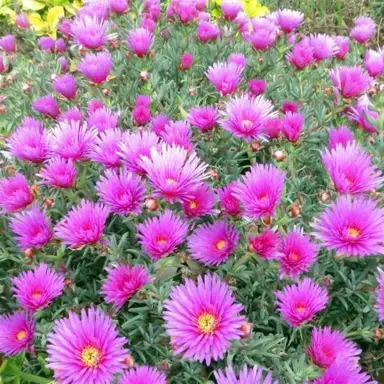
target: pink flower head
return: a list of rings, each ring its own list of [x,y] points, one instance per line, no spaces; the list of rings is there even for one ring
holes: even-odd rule
[[[135,123],[140,126],[144,126],[145,125],[151,121],[151,112],[149,106],[143,105],[136,105],[132,112],[132,116]]]
[[[121,159],[118,154],[122,140],[122,133],[120,129],[116,128],[117,129],[109,129],[105,131],[100,133],[96,139],[87,157],[91,160],[101,164],[108,168],[113,168],[121,166]]]
[[[0,38],[0,48],[4,50],[6,53],[11,54],[15,52],[16,50],[16,41],[15,36],[11,35],[7,35]]]
[[[72,21],[66,18],[62,18],[59,24],[58,29],[63,36],[69,39],[71,36]]]
[[[356,106],[349,109],[349,114],[348,118],[353,121],[355,121],[358,125],[360,127],[364,130],[371,133],[376,133],[377,131],[376,127],[374,123],[376,121],[377,123],[380,114],[376,111],[371,109],[372,108],[372,104],[366,94],[358,99]]]
[[[360,66],[356,65],[351,67],[345,66],[341,66],[329,71],[329,74],[334,85],[336,94],[341,93],[344,98],[353,98],[358,96],[367,91],[371,81],[370,77]]]
[[[96,190],[102,202],[111,209],[112,212],[122,215],[126,215],[132,213],[136,214],[140,212],[141,209],[140,204],[144,201],[145,185],[138,175],[136,175],[125,170],[121,170],[119,173],[114,170],[106,170],[104,175],[100,177],[100,181],[96,185]]]
[[[25,13],[21,13],[15,17],[15,22],[19,29],[25,29],[29,28],[30,25],[27,14]]]
[[[43,248],[48,243],[49,243],[53,235],[50,221],[46,214],[40,210],[37,204],[31,206],[28,210],[18,213],[17,212],[10,222],[10,227],[16,235],[16,239],[19,246],[23,251],[29,248]]]
[[[192,191],[208,176],[206,172],[207,164],[200,161],[195,152],[191,153],[180,147],[163,145],[160,151],[156,148],[151,148],[151,158],[142,156],[140,164],[147,174],[150,184],[154,187],[156,196],[161,196],[171,203],[175,201],[183,201],[190,198]]]
[[[221,5],[221,9],[226,20],[233,20],[237,17],[238,13],[244,9],[240,0],[222,0]]]
[[[287,112],[296,113],[299,111],[299,103],[295,101],[285,100],[282,104],[281,110],[285,115]]]
[[[12,278],[13,292],[20,306],[29,311],[35,312],[50,305],[53,300],[62,294],[64,287],[64,280],[63,276],[50,269],[47,264],[41,263],[32,271],[23,272],[19,277]]]
[[[86,159],[90,151],[94,144],[97,134],[96,130],[87,128],[87,126],[81,124],[81,122],[75,121],[64,121],[66,122],[61,122],[53,129],[49,132],[48,137],[52,153],[67,159],[79,160]]]
[[[270,260],[278,258],[279,254],[278,253],[281,247],[282,241],[279,233],[273,231],[269,228],[266,228],[264,232],[254,237],[249,237],[249,243],[252,251],[259,255],[262,259],[266,260]]]
[[[187,0],[178,0],[174,2],[175,4],[175,12],[176,14],[183,23],[188,23],[197,17],[198,13],[198,9],[196,7],[196,3],[195,1]]]
[[[285,277],[287,276],[293,279],[297,279],[302,273],[309,271],[310,267],[315,263],[317,254],[317,246],[311,242],[309,236],[305,235],[302,230],[295,229],[287,234],[283,239],[281,248],[279,253],[280,273],[281,277]]]
[[[83,116],[81,111],[76,107],[74,107],[67,109],[65,112],[61,113],[60,117],[58,119],[59,122],[69,122],[74,121],[72,122],[77,122],[81,123],[83,120]]]
[[[77,85],[76,78],[71,74],[67,74],[60,76],[56,77],[54,81],[53,80],[53,85],[54,91],[60,94],[69,100],[73,100],[76,96],[77,90]]]
[[[53,118],[57,118],[60,114],[60,112],[58,104],[54,97],[50,95],[46,95],[37,99],[33,102],[32,107],[35,111],[43,114],[49,117]]]
[[[379,268],[378,269],[379,274],[377,280],[378,284],[377,295],[377,300],[376,305],[375,307],[378,312],[379,316],[379,320],[382,321],[384,320],[384,271]]]
[[[129,9],[128,1],[126,0],[108,0],[109,2],[109,6],[112,12],[116,14],[120,15],[127,12]]]
[[[196,34],[197,38],[202,42],[214,41],[215,40],[220,36],[220,30],[219,26],[215,24],[208,21],[200,21],[197,27]]]
[[[325,149],[322,155],[322,161],[329,174],[331,179],[334,184],[336,189],[339,193],[356,194],[368,192],[378,187],[384,180],[380,172],[376,166],[371,165],[371,158],[355,141],[344,146],[339,145],[334,149]]]
[[[232,52],[228,57],[228,63],[232,63],[236,64],[242,68],[244,69],[247,65],[247,58],[242,53]]]
[[[151,47],[154,42],[154,37],[151,32],[144,28],[139,28],[130,32],[128,38],[128,43],[131,50],[140,58],[141,58],[148,54]]]
[[[215,195],[209,185],[205,183],[201,183],[198,187],[191,192],[189,198],[184,201],[182,205],[183,210],[185,215],[190,218],[195,218],[203,216],[209,214],[213,213],[213,207],[216,201]]]
[[[236,228],[226,221],[217,221],[212,224],[203,224],[197,228],[194,232],[188,239],[188,249],[192,258],[206,265],[217,265],[225,262],[238,246],[240,235]]]
[[[109,52],[99,52],[101,53],[93,54],[89,53],[85,55],[85,56],[77,66],[78,70],[91,81],[96,84],[103,83],[107,78],[112,68],[113,63],[111,56]]]
[[[65,43],[64,39],[60,38],[61,39],[56,40],[55,45],[55,52],[60,53],[64,53],[67,49],[66,43]]]
[[[68,60],[64,57],[59,57],[57,60],[58,63],[60,67],[60,71],[63,73],[67,71],[69,69],[69,65]]]
[[[264,120],[262,128],[262,133],[271,139],[279,137],[282,130],[282,128],[283,120],[277,117],[272,117]]]
[[[227,103],[223,116],[223,118],[220,122],[221,127],[230,132],[237,137],[249,141],[258,137],[262,133],[262,129],[265,119],[274,116],[272,103],[263,96],[259,96],[255,98],[250,98],[245,95],[234,98]]]
[[[364,65],[370,76],[374,77],[374,78],[383,74],[384,72],[384,51],[375,51],[371,49],[370,49],[366,51],[364,58]]]
[[[267,84],[265,80],[263,79],[251,79],[248,85],[249,89],[253,95],[257,96],[265,93],[267,88]]]
[[[101,48],[107,41],[107,31],[108,27],[106,22],[104,20],[96,18],[95,16],[83,16],[81,17],[76,17],[72,23],[71,32],[74,37],[75,41],[80,45],[86,48],[96,50]]]
[[[315,58],[314,57],[314,48],[309,44],[308,39],[304,39],[293,46],[292,50],[287,54],[287,59],[291,65],[295,66],[299,71],[310,65],[314,62]]]
[[[216,189],[220,199],[220,203],[223,211],[226,215],[234,216],[242,214],[242,208],[239,199],[235,195],[235,189],[238,185],[238,181],[234,181],[219,189]]]
[[[76,182],[77,172],[76,167],[71,159],[67,159],[56,157],[57,158],[50,159],[45,165],[39,172],[38,176],[42,179],[42,183],[48,185],[55,187],[62,188],[71,188],[75,186]]]
[[[82,8],[79,9],[78,14],[79,17],[91,16],[101,20],[105,20],[109,17],[110,13],[110,11],[109,2],[104,0],[93,0],[91,1],[87,1]]]
[[[87,106],[87,110],[88,114],[92,114],[93,113],[97,110],[102,108],[105,107],[103,100],[97,99],[93,99],[89,101],[88,100]]]
[[[322,244],[322,245],[330,250],[335,250],[340,254],[348,256],[367,256],[380,254],[384,252],[384,245],[382,241],[384,234],[384,209],[378,207],[375,201],[361,197],[341,196],[325,210],[317,220],[313,226],[316,231],[315,235]]]
[[[361,351],[356,344],[350,341],[338,330],[332,330],[330,326],[323,328],[314,328],[312,331],[311,345],[307,348],[307,353],[314,364],[322,368],[328,368],[338,359],[354,361],[359,360],[359,356]]]
[[[190,152],[194,147],[191,140],[192,136],[192,133],[189,122],[185,120],[174,121],[170,121],[165,127],[164,131],[161,135],[165,143],[170,145],[174,144],[175,145],[183,148]]]
[[[102,238],[106,223],[107,218],[109,214],[109,209],[103,205],[98,203],[94,203],[83,199],[78,206],[72,208],[69,212],[54,228],[56,237],[64,243],[74,249],[82,247],[86,245],[90,245],[98,243]]]
[[[33,200],[33,196],[31,192],[27,181],[23,174],[19,173],[12,177],[0,179],[0,206],[2,209],[1,213],[5,213],[16,212],[28,206]]]
[[[217,125],[219,118],[218,112],[214,106],[206,105],[208,106],[198,107],[192,108],[189,113],[188,119],[192,125],[200,130],[200,131],[205,132],[210,131]]]
[[[308,43],[313,49],[313,54],[316,61],[319,61],[331,58],[337,54],[338,50],[338,46],[335,41],[334,38],[325,34],[312,34],[308,39]]]
[[[166,209],[165,212],[158,217],[153,217],[148,219],[142,224],[137,224],[139,242],[140,242],[145,252],[150,256],[153,261],[155,261],[172,253],[178,246],[184,242],[188,232],[188,224],[170,210]]]
[[[1,353],[7,356],[12,356],[27,350],[27,349],[32,343],[34,337],[35,327],[35,322],[32,316],[26,312],[19,311],[13,314],[0,315],[0,353]]]
[[[326,307],[328,300],[328,295],[327,291],[309,278],[305,278],[297,284],[288,286],[283,289],[283,291],[276,292],[278,310],[286,322],[292,327],[298,327],[302,324],[313,320],[316,314]]]
[[[183,354],[184,358],[206,363],[209,366],[212,360],[224,359],[224,354],[231,346],[231,342],[241,338],[241,327],[246,318],[239,313],[244,309],[242,305],[235,303],[235,297],[226,283],[222,282],[217,275],[208,274],[203,277],[199,276],[196,284],[192,279],[186,279],[184,284],[174,287],[171,292],[170,298],[165,303],[164,317],[166,330],[171,339],[171,343],[175,354]]]
[[[223,63],[219,62],[214,64],[207,69],[206,75],[211,84],[215,87],[218,92],[223,96],[229,95],[235,92],[239,86],[242,80],[242,68],[236,64],[232,63]]]
[[[333,38],[335,42],[338,47],[338,51],[336,54],[336,58],[341,59],[339,60],[344,60],[346,56],[349,52],[350,48],[350,40],[348,37],[344,36],[334,36]]]
[[[192,66],[194,61],[194,57],[193,56],[190,52],[186,52],[181,56],[180,61],[180,67],[181,69],[186,71],[190,69]]]
[[[128,355],[128,351],[124,348],[124,344],[128,341],[125,338],[119,337],[117,328],[113,321],[99,308],[91,308],[87,310],[83,309],[79,315],[73,312],[69,313],[68,318],[56,320],[53,330],[48,336],[48,342],[47,349],[48,355],[47,360],[49,368],[54,370],[56,380],[64,383],[89,384],[109,383],[112,382],[115,374],[122,373],[125,366],[124,362]]]
[[[337,128],[329,130],[329,137],[328,146],[329,150],[334,149],[339,145],[343,146],[341,147],[346,147],[348,143],[353,143],[354,141],[354,136],[353,132],[346,126],[342,125]]]
[[[151,131],[155,133],[156,135],[161,136],[165,129],[165,127],[170,121],[167,115],[165,114],[159,114],[159,115],[152,117],[150,127]]]
[[[277,36],[277,25],[265,18],[257,17],[251,20],[251,31],[246,31],[243,35],[244,38],[251,43],[252,47],[256,50],[265,51],[271,47],[275,43]]]
[[[376,25],[374,21],[370,17],[364,16],[360,16],[354,20],[354,25],[351,31],[351,37],[355,39],[358,42],[362,44],[367,42],[375,36],[376,30]]]
[[[108,130],[117,128],[119,116],[118,113],[114,113],[109,109],[104,107],[98,109],[93,112],[90,112],[87,120],[87,124],[89,128],[95,128],[98,132],[102,132]]]
[[[164,373],[160,372],[156,369],[148,366],[142,366],[134,368],[128,370],[119,381],[119,384],[167,384],[166,377]]]
[[[237,376],[235,372],[232,367],[228,367],[223,371],[214,371],[214,375],[218,384],[278,384],[278,381],[273,381],[271,373],[264,374],[262,368],[254,367],[253,369],[249,369],[245,364],[244,367],[240,370]]]
[[[48,36],[44,36],[38,39],[38,44],[41,49],[42,50],[50,53],[54,53],[55,52],[56,42],[53,38],[51,38]]]
[[[107,303],[112,304],[118,309],[119,309],[137,292],[152,280],[148,274],[147,269],[140,265],[131,266],[129,265],[119,264],[114,268],[106,268],[108,275],[104,281],[101,288],[100,293],[104,296]]]
[[[242,182],[238,184],[234,189],[235,195],[241,202],[245,209],[245,215],[258,219],[268,215],[273,216],[275,211],[276,206],[280,203],[282,191],[284,186],[285,174],[283,171],[273,165],[255,164],[242,178]]]
[[[8,146],[12,155],[22,160],[37,163],[43,162],[46,158],[49,152],[49,146],[47,140],[47,134],[42,123],[32,118],[26,117],[22,123],[11,136],[8,141]]]
[[[144,157],[151,158],[151,149],[154,148],[160,149],[160,139],[155,133],[146,131],[140,131],[142,132],[130,133],[125,133],[122,138],[122,142],[120,145],[120,152],[118,153],[120,156],[127,169],[135,173],[143,175],[147,172],[141,163],[141,159]]]
[[[154,20],[157,21],[161,15],[161,7],[160,0],[144,0],[144,12]]]
[[[277,22],[280,28],[286,33],[290,33],[297,29],[303,22],[304,20],[304,15],[302,12],[288,9],[282,9],[277,12]]]
[[[0,55],[0,74],[5,72],[6,70],[6,64],[4,62],[3,56]]]
[[[283,120],[282,125],[282,131],[284,135],[289,141],[294,142],[298,141],[302,129],[304,125],[304,120],[305,118],[303,114],[299,113],[295,113],[287,112]]]

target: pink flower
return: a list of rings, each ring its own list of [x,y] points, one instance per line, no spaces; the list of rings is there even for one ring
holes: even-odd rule
[[[348,143],[353,143],[354,141],[354,136],[350,129],[346,126],[342,125],[337,128],[333,129],[330,129],[328,133],[329,135],[328,147],[331,151],[331,149],[334,149],[339,145],[343,146],[341,147],[346,147]]]
[[[280,28],[286,33],[290,33],[297,29],[303,22],[304,20],[304,15],[302,12],[288,9],[282,9],[277,12],[277,22]]]
[[[152,117],[150,127],[151,131],[155,133],[156,135],[161,136],[165,129],[165,127],[170,121],[167,115],[165,114],[159,114],[159,115]]]
[[[220,63],[220,62],[212,65],[206,72],[207,77],[210,82],[222,96],[226,96],[235,92],[239,86],[242,80],[242,68],[236,64],[232,63]]]
[[[96,185],[96,190],[102,202],[111,209],[112,212],[121,215],[125,215],[133,213],[136,214],[140,213],[141,209],[141,204],[144,200],[145,191],[146,191],[145,185],[138,175],[136,175],[125,170],[118,172],[114,170],[106,170],[104,174]]]
[[[169,299],[165,303],[164,317],[166,330],[171,339],[171,343],[175,354],[183,354],[184,358],[205,363],[210,366],[211,361],[224,358],[224,354],[231,346],[231,342],[241,338],[241,326],[246,320],[240,313],[244,306],[235,303],[235,297],[227,285],[216,275],[209,274],[202,277],[198,276],[197,284],[190,279],[186,279],[184,284],[173,288]]]
[[[113,12],[120,15],[127,12],[129,9],[128,1],[126,0],[108,0],[109,2],[109,6],[112,12]]]
[[[249,89],[253,95],[257,96],[262,94],[266,92],[267,86],[267,84],[265,80],[263,79],[251,79],[248,85]]]
[[[0,206],[2,209],[1,213],[5,213],[16,212],[28,206],[34,199],[29,187],[28,182],[25,177],[20,173],[15,174],[17,175],[7,178],[0,179]]]
[[[60,70],[62,73],[66,72],[69,68],[69,64],[67,59],[64,57],[59,57],[57,60],[60,66]]]
[[[78,122],[82,122],[83,120],[83,116],[81,111],[76,107],[74,107],[67,109],[65,112],[61,113],[60,117],[58,119],[59,122],[69,122],[73,121]]]
[[[303,127],[305,118],[303,114],[299,113],[295,113],[287,112],[283,120],[282,125],[282,131],[284,135],[289,141],[294,142],[298,141],[300,136],[301,131]]]
[[[120,129],[116,128],[117,129],[108,129],[105,131],[100,133],[96,139],[87,157],[91,160],[101,164],[108,168],[115,168],[121,166],[121,159],[119,156],[120,145],[122,141],[122,133]]]
[[[140,164],[147,174],[150,183],[155,190],[155,196],[161,196],[171,203],[175,201],[183,201],[189,198],[193,190],[208,176],[206,172],[207,164],[201,162],[195,153],[191,153],[180,147],[163,145],[160,151],[156,148],[151,148],[151,158],[142,156]]]
[[[326,327],[324,328],[314,328],[312,331],[311,343],[307,349],[307,353],[314,364],[322,368],[328,368],[338,359],[347,360],[353,362],[358,361],[361,351],[356,344],[348,340],[340,331],[331,329],[331,327]]]
[[[202,183],[195,189],[191,192],[189,198],[184,201],[182,205],[183,210],[185,215],[190,218],[195,218],[214,213],[213,207],[216,201],[215,195],[211,188],[206,183]]]
[[[16,41],[15,36],[11,35],[7,35],[0,38],[0,48],[4,50],[6,53],[11,54],[15,52],[16,50]]]
[[[72,21],[66,18],[62,18],[59,24],[58,29],[63,36],[69,39],[71,36]]]
[[[295,101],[285,100],[284,100],[282,104],[281,110],[285,115],[287,112],[296,113],[299,111],[299,103]]]
[[[176,14],[183,23],[187,23],[191,21],[195,18],[196,18],[198,14],[198,10],[196,7],[196,3],[195,1],[185,0],[178,0],[176,1],[175,2],[175,12]]]
[[[11,279],[13,287],[12,290],[20,306],[29,311],[35,312],[50,305],[53,300],[62,294],[64,287],[64,280],[63,276],[50,269],[47,264],[41,263],[31,271],[24,272],[19,276]]]
[[[354,25],[351,31],[351,37],[355,39],[358,42],[362,44],[367,42],[375,36],[376,30],[376,25],[374,21],[369,17],[365,16],[360,16],[354,20]]]
[[[349,52],[350,48],[350,40],[348,37],[344,36],[334,36],[333,38],[335,42],[338,47],[338,51],[336,54],[336,58],[341,59],[339,60],[344,60],[346,56]]]
[[[0,74],[5,72],[6,70],[6,63],[5,65],[4,60],[2,56],[0,54]]]
[[[107,218],[109,214],[109,210],[104,205],[91,202],[83,199],[78,206],[72,208],[66,216],[56,225],[54,229],[56,237],[73,249],[80,248],[86,245],[92,245],[98,243],[102,238],[106,223]]]
[[[378,207],[375,201],[361,197],[341,196],[325,210],[315,222],[313,226],[316,231],[315,235],[318,240],[322,242],[322,246],[330,250],[336,250],[339,255],[345,255],[350,257],[375,255],[384,253],[384,246],[383,242],[384,234],[384,209]]]
[[[333,37],[323,34],[311,34],[308,40],[309,45],[313,48],[313,54],[316,61],[319,61],[331,58],[337,54],[338,50],[338,46],[335,41]]]
[[[60,94],[69,100],[73,100],[76,96],[77,90],[77,84],[76,79],[73,75],[69,74],[66,74],[61,76],[56,77],[54,81],[53,80],[53,85],[54,91]]]
[[[220,199],[220,203],[225,214],[233,216],[240,215],[242,212],[242,208],[239,199],[235,195],[235,189],[238,185],[238,181],[234,181],[219,189],[216,189]]]
[[[185,120],[174,121],[170,121],[165,127],[164,131],[161,135],[165,143],[171,145],[175,145],[183,148],[188,151],[191,151],[194,147],[191,140],[192,136],[192,133],[189,122]]]
[[[60,114],[60,112],[58,104],[54,97],[50,95],[46,95],[35,100],[32,105],[33,110],[34,110],[47,116],[53,118],[57,118]]]
[[[282,243],[281,238],[279,233],[272,231],[268,226],[265,231],[258,235],[254,237],[249,237],[249,241],[250,247],[252,251],[259,255],[262,259],[269,260],[277,259],[279,255],[280,248]]]
[[[237,0],[222,0],[221,5],[221,9],[226,20],[234,20],[237,16],[239,12],[243,10],[243,7],[241,1]]]
[[[284,186],[285,174],[283,171],[273,165],[255,164],[242,178],[241,183],[237,184],[234,189],[234,194],[241,202],[245,209],[245,215],[258,219],[268,215],[273,216],[277,205],[280,203],[282,191]]]
[[[239,138],[249,141],[258,137],[261,136],[263,124],[266,119],[275,115],[272,111],[273,107],[272,103],[263,96],[259,96],[255,98],[250,98],[244,94],[243,96],[237,97],[231,100],[227,104],[223,114],[223,118],[220,122],[221,127],[230,132]]]
[[[371,49],[370,49],[366,51],[364,58],[364,64],[370,76],[374,77],[374,78],[383,74],[384,72],[384,51],[375,51]]]
[[[278,381],[273,381],[271,373],[264,374],[263,369],[255,366],[253,369],[249,369],[245,364],[240,371],[238,377],[232,367],[228,366],[224,371],[214,371],[214,375],[218,384],[278,384]]]
[[[210,131],[217,125],[219,117],[217,110],[214,106],[206,105],[208,106],[198,107],[192,108],[189,113],[188,119],[192,125],[200,130],[200,131],[205,132]]]
[[[244,70],[247,65],[247,58],[242,53],[232,52],[228,57],[228,63],[232,63],[236,64],[242,68],[243,68]]]
[[[200,21],[197,27],[196,34],[197,38],[202,42],[214,41],[215,40],[220,36],[220,29],[217,25],[212,23],[208,21]]]
[[[62,319],[56,321],[52,332],[48,334],[48,340],[47,349],[48,355],[47,360],[49,368],[54,370],[56,380],[64,383],[89,384],[109,383],[112,382],[115,374],[122,373],[125,366],[124,362],[128,355],[128,351],[124,349],[124,345],[127,341],[125,338],[119,337],[117,328],[113,321],[99,308],[91,308],[87,310],[83,309],[79,315],[73,312],[69,313],[68,318]]]
[[[17,26],[21,29],[28,29],[30,25],[27,14],[25,13],[21,13],[15,17],[15,22]]]
[[[85,55],[85,56],[77,66],[78,70],[91,81],[96,84],[103,83],[107,78],[112,68],[113,64],[111,56],[109,52],[99,52],[101,53],[93,54],[89,53]]]
[[[90,112],[87,120],[87,124],[89,128],[95,128],[98,132],[102,132],[108,130],[117,128],[119,116],[118,113],[113,113],[109,108],[103,107],[91,112]]]
[[[154,37],[152,33],[146,29],[142,28],[139,28],[130,32],[128,38],[128,43],[131,50],[140,58],[141,58],[148,54],[151,47],[154,42]]]
[[[190,69],[192,67],[194,59],[193,55],[189,52],[186,52],[181,56],[180,61],[180,67],[181,69],[186,71]]]
[[[309,44],[308,39],[304,39],[293,46],[292,50],[286,56],[288,61],[299,70],[301,70],[313,63],[315,59],[314,54],[314,48]]]
[[[271,139],[279,137],[282,130],[282,128],[283,120],[277,117],[272,117],[264,120],[262,128],[262,133]]]
[[[345,147],[339,145],[334,149],[329,150],[325,149],[322,153],[322,161],[330,176],[334,184],[336,189],[339,193],[356,194],[368,192],[376,188],[382,183],[384,179],[376,166],[371,165],[371,157],[355,142],[347,143]]]
[[[242,34],[244,38],[251,43],[253,49],[258,50],[264,51],[269,49],[275,42],[277,37],[277,29],[276,25],[272,22],[265,18],[253,18],[251,22],[252,29],[249,33],[248,31]]]
[[[71,188],[75,186],[76,182],[77,172],[76,167],[71,159],[64,159],[59,157],[55,157],[57,158],[50,159],[46,164],[39,172],[38,176],[42,179],[42,183],[48,185],[55,187],[62,188]]]
[[[100,292],[105,297],[105,301],[109,304],[113,304],[117,309],[121,309],[127,301],[147,284],[152,281],[148,273],[147,269],[140,265],[133,266],[121,264],[117,264],[114,268],[106,268],[108,275],[102,285]]]
[[[127,370],[121,379],[120,378],[119,384],[167,384],[167,382],[165,374],[161,372],[154,368],[146,366],[142,366],[134,368]]]
[[[104,0],[95,0],[91,1],[87,1],[84,5],[84,6],[79,9],[78,14],[79,17],[91,16],[101,20],[105,20],[109,18],[110,12],[109,2]]]
[[[55,45],[55,51],[58,53],[64,53],[67,49],[66,43],[65,43],[64,39],[60,38],[61,39],[56,40]]]
[[[158,217],[153,217],[148,219],[142,224],[137,224],[139,242],[140,242],[145,252],[150,256],[153,261],[155,261],[172,253],[178,246],[184,242],[188,232],[188,224],[179,217],[175,215],[172,211],[167,209],[163,214]]]
[[[377,131],[375,122],[378,122],[379,115],[378,111],[372,110],[372,104],[366,94],[358,99],[356,106],[349,109],[349,114],[348,118],[353,121],[355,121],[358,125],[360,127],[364,130],[371,133],[376,133]]]
[[[0,315],[0,352],[7,356],[12,356],[27,350],[27,349],[32,343],[34,337],[35,327],[35,322],[32,316],[26,312],[19,311],[13,314]]]
[[[42,50],[50,53],[54,53],[55,51],[56,41],[53,39],[47,36],[43,36],[38,40],[38,44],[41,49]]]
[[[380,322],[384,320],[384,272],[382,269],[378,268],[379,275],[378,276],[377,281],[378,285],[377,292],[377,298],[376,305],[375,307],[378,312]]]
[[[101,48],[107,41],[107,31],[108,27],[105,21],[94,16],[83,16],[81,17],[76,17],[72,23],[71,28],[71,32],[75,39],[78,44],[86,48],[96,50]]]
[[[328,300],[328,295],[327,291],[314,282],[309,278],[304,278],[302,281],[295,285],[290,285],[284,288],[283,291],[276,292],[278,310],[286,322],[292,327],[298,327],[302,324],[313,320],[317,313],[324,309],[326,307]]]
[[[97,110],[102,108],[105,107],[103,100],[97,99],[93,99],[89,101],[88,100],[87,108],[88,106],[87,110],[88,114],[92,114],[93,113]]]
[[[140,126],[144,126],[145,125],[151,121],[151,112],[149,107],[144,105],[136,105],[132,112],[132,116],[135,123]]]

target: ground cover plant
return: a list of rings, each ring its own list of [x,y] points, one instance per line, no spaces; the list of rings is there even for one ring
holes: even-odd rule
[[[384,54],[376,44],[376,23],[370,16],[358,16],[341,36],[311,33],[300,10],[252,8],[248,2],[229,0],[210,2],[204,0],[138,1],[113,0],[86,2],[73,19],[61,19],[56,40],[48,36],[36,37],[23,13],[16,21],[17,30],[0,38],[0,131],[2,136],[0,192],[0,383],[150,384],[179,383],[256,384],[294,383],[327,384],[362,384],[380,382],[384,366],[384,213],[382,193],[384,140],[383,96]]]

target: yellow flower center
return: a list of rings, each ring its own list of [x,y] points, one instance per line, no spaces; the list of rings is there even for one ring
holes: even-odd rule
[[[253,125],[252,121],[248,120],[244,120],[243,119],[242,124],[245,128],[248,128],[252,126]]]
[[[296,312],[302,313],[302,312],[306,311],[307,307],[306,304],[302,303],[299,303],[296,307]]]
[[[81,359],[84,364],[88,367],[93,367],[91,368],[97,367],[99,363],[101,358],[101,354],[99,350],[97,348],[93,347],[87,347],[82,351],[81,355]]]
[[[193,209],[197,208],[197,202],[195,201],[191,201],[189,204],[190,208]]]
[[[16,335],[17,340],[20,341],[21,341],[26,337],[27,333],[26,331],[19,331]]]
[[[227,244],[227,242],[225,240],[221,240],[217,242],[216,246],[218,250],[222,250]]]
[[[38,291],[36,291],[32,293],[32,297],[33,299],[37,299],[41,298],[42,294]]]
[[[300,257],[297,253],[293,252],[292,251],[289,255],[289,258],[294,261],[298,261]]]
[[[157,244],[162,245],[163,245],[167,244],[168,240],[168,238],[164,236],[160,236],[157,240]]]
[[[166,179],[166,184],[169,185],[176,183],[176,180],[172,179],[173,178],[170,178]]]
[[[203,314],[199,316],[197,320],[198,326],[201,331],[206,334],[211,333],[215,330],[217,324],[217,320],[215,316],[209,313],[203,313]]]
[[[360,235],[360,231],[354,228],[350,227],[347,231],[349,236],[353,237],[351,238],[356,238]]]

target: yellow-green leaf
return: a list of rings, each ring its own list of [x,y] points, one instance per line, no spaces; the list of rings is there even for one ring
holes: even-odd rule
[[[38,33],[44,32],[45,31],[47,27],[47,23],[41,18],[40,14],[33,12],[35,13],[32,13],[28,14],[28,19],[30,23],[34,30]]]
[[[60,6],[55,6],[48,11],[46,19],[50,29],[56,29],[57,26],[61,18],[63,18],[65,13],[64,12],[64,8]]]
[[[43,9],[47,5],[42,2],[34,0],[21,0],[22,5],[24,9],[36,11]]]

